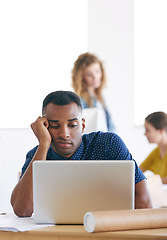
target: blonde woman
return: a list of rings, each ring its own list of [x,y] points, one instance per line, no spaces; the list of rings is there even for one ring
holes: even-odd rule
[[[85,108],[97,107],[103,109],[104,117],[107,127],[108,131],[116,132],[115,131],[115,127],[112,121],[111,116],[104,102],[102,91],[106,83],[106,77],[104,68],[102,63],[95,54],[85,53],[81,54],[75,62],[72,71],[72,85],[74,89],[75,92],[79,95],[81,99],[82,107]]]

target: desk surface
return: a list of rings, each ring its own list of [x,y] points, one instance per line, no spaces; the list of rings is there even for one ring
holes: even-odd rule
[[[157,240],[163,239],[167,239],[167,228],[155,229],[136,230],[128,231],[107,232],[97,233],[87,233],[83,226],[81,225],[56,225],[58,226],[53,226],[41,229],[25,232],[8,232],[0,231],[0,240],[11,240],[15,239],[20,240],[45,240],[53,240],[51,239],[58,240],[100,240],[104,239],[117,240],[133,240],[131,239],[140,240],[146,240],[151,239],[149,240],[159,239]]]

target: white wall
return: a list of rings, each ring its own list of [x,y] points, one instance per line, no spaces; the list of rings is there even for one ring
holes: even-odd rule
[[[134,11],[133,0],[88,0],[88,7],[89,11],[88,20],[89,27],[88,32],[88,50],[95,53],[105,62],[108,80],[107,88],[105,91],[105,97],[118,131],[118,133],[122,138],[139,164],[144,159],[154,146],[148,144],[146,138],[143,136],[144,130],[143,128],[136,128],[134,125],[134,107],[133,103],[134,97],[134,90],[133,86],[134,76]],[[25,156],[28,150],[35,146],[38,143],[30,129],[0,129],[0,207],[0,211],[11,211],[11,207],[9,201],[10,196],[13,188],[17,182],[18,178],[18,174],[25,160]]]
[[[0,123],[0,127],[27,128],[34,119],[41,114],[41,103],[46,94],[52,91],[61,89],[68,90],[71,86],[71,71],[73,63],[81,51],[87,51],[87,0],[48,0],[30,0],[26,1],[18,0],[6,0],[0,2],[0,54],[0,63],[1,69],[0,74],[0,78],[3,83],[1,87],[0,102],[3,102],[7,95],[12,101],[8,101],[1,105],[1,111],[6,114],[1,114]]]
[[[134,127],[134,0],[88,0],[88,7],[89,10],[88,15],[88,50],[98,55],[101,60],[105,63],[108,83],[105,92],[105,97],[117,129],[117,132],[125,142],[131,153],[139,164],[155,146],[148,144],[146,137],[144,135],[144,127]]]
[[[11,211],[10,198],[11,192],[14,187],[16,184],[19,178],[19,173],[25,160],[25,156],[28,151],[32,148],[37,145],[37,141],[32,132],[30,129],[0,129],[0,211]]]
[[[1,72],[0,70],[1,88],[0,101],[1,105],[0,131],[0,211],[10,211],[11,207],[9,201],[12,189],[16,184],[18,180],[18,176],[25,159],[26,152],[36,145],[37,141],[29,127],[30,123],[36,119],[41,113],[42,100],[49,92],[62,89],[66,90],[68,89],[72,90],[71,81],[71,71],[74,61],[80,53],[87,50],[87,0],[52,0],[48,1],[44,0],[31,0],[27,1],[17,0],[7,0],[5,1],[0,1],[0,58]],[[6,95],[9,101],[5,101]],[[9,127],[14,129],[7,129]]]

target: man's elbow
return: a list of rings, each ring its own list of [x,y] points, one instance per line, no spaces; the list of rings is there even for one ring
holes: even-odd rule
[[[31,217],[33,212],[33,209],[32,204],[26,204],[28,205],[18,203],[18,202],[11,197],[11,204],[14,212],[16,216],[21,217]]]
[[[19,208],[21,207],[16,205],[18,204],[14,204],[12,207],[13,207],[13,210],[16,216],[17,215],[19,217],[31,217],[33,212],[30,208],[26,207],[23,207]]]
[[[144,196],[140,197],[140,198],[136,196],[135,199],[135,209],[150,208],[152,208],[153,207],[152,202],[150,197],[146,195],[147,196]]]

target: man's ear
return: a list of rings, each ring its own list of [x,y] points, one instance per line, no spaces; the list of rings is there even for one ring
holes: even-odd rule
[[[86,119],[82,118],[82,134],[84,132],[85,126],[85,120]]]

